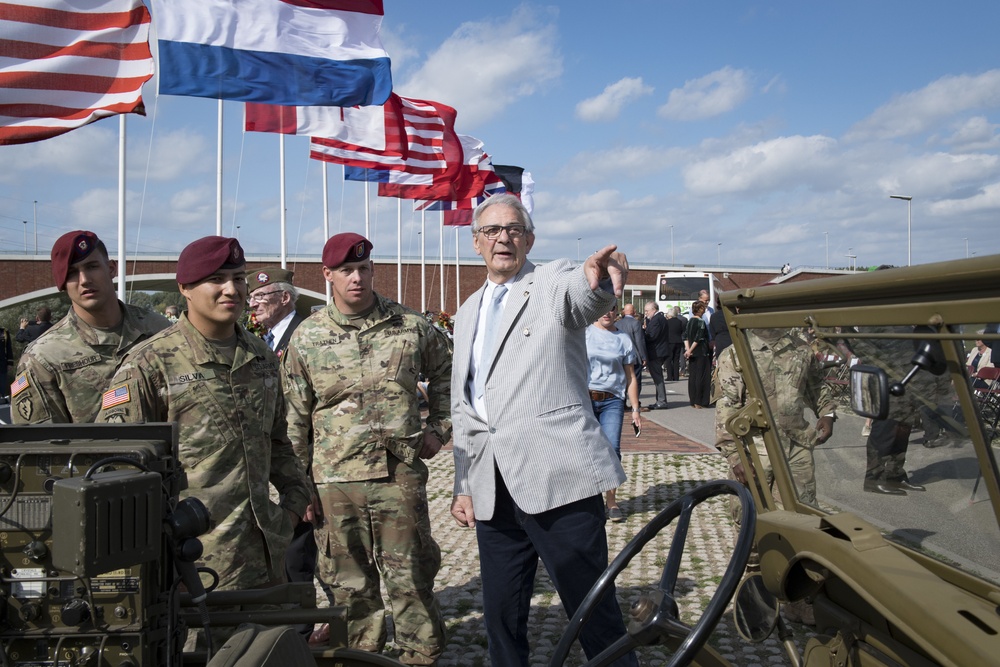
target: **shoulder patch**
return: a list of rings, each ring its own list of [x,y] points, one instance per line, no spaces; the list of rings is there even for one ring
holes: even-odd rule
[[[101,409],[105,409],[129,402],[131,399],[128,385],[122,385],[122,386],[109,390],[102,395],[102,402]]]
[[[26,373],[22,373],[17,376],[15,380],[11,385],[10,389],[11,393],[11,400],[21,392],[28,388],[29,384]]]

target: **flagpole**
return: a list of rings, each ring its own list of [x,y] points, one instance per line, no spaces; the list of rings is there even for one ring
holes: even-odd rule
[[[426,212],[423,208],[421,211],[421,241],[420,245],[421,259],[421,314],[426,313],[426,276],[425,253],[426,231]]]
[[[323,221],[324,241],[330,238],[329,203],[328,182],[328,172],[327,174],[328,163],[323,160],[322,165],[323,193]],[[330,283],[324,280],[327,305],[331,300],[331,287]]]
[[[217,179],[216,236],[222,236],[223,225],[222,220],[222,211],[223,207],[222,200],[223,176],[223,101],[220,97],[218,101],[217,130]]]
[[[459,233],[460,227],[456,225],[455,230],[456,256],[456,313],[460,303],[460,282],[459,247]]]
[[[440,213],[439,255],[440,269],[440,311],[445,311],[445,282],[444,271],[445,267],[444,258],[444,213],[442,209]]]
[[[279,135],[280,191],[280,236],[281,268],[287,268],[287,235],[286,224],[287,220],[286,207],[285,178],[285,134]]]
[[[126,114],[119,114],[119,172],[118,176],[119,188],[118,215],[118,299],[124,303],[126,298],[126,198]]]
[[[368,181],[364,181],[364,199],[365,221],[365,238],[371,240],[370,229],[370,213],[369,190],[369,185]]]
[[[402,229],[402,199],[397,198],[397,303],[403,304],[402,279],[402,259],[401,255],[402,245],[401,241]]]

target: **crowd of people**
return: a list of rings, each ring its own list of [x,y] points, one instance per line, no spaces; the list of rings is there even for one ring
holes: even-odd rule
[[[356,233],[336,234],[322,248],[322,276],[331,288],[331,303],[308,316],[299,312],[293,272],[277,266],[249,272],[239,240],[211,235],[188,244],[177,259],[176,280],[186,307],[160,315],[119,302],[112,279],[117,269],[103,242],[90,231],[72,231],[57,239],[50,254],[53,280],[72,302],[68,314],[54,325],[43,308],[33,323],[23,320],[16,340],[29,342],[18,363],[10,397],[14,423],[176,421],[189,495],[203,500],[213,519],[200,564],[215,571],[219,590],[262,587],[285,581],[318,581],[332,604],[344,606],[350,647],[380,653],[388,641],[384,589],[403,664],[435,665],[445,647],[445,625],[433,586],[442,555],[430,531],[426,463],[452,440],[455,474],[451,513],[459,526],[475,530],[478,545],[485,625],[494,665],[528,665],[528,613],[538,559],[544,563],[570,618],[609,563],[605,522],[626,519],[615,492],[625,480],[620,447],[623,424],[641,433],[642,411],[668,408],[665,384],[687,376],[689,404],[697,409],[711,406],[712,369],[717,359],[722,412],[739,409],[746,395],[725,321],[703,290],[685,313],[646,302],[642,320],[631,303],[617,308],[628,273],[628,259],[612,244],[576,264],[564,259],[537,266],[527,259],[535,239],[534,221],[515,195],[496,195],[475,209],[472,228],[473,247],[485,264],[487,280],[452,317],[428,318],[374,291],[373,243]],[[777,335],[752,339],[758,364],[771,359],[770,391],[789,394],[789,412],[778,416],[797,486],[807,503],[815,492],[810,449],[831,435],[835,411],[809,346]],[[588,657],[595,657],[626,632],[613,585],[581,629],[581,643]],[[655,387],[655,402],[644,409],[638,397],[644,371]],[[990,366],[990,348],[980,344],[969,355],[970,368]],[[727,453],[735,478],[746,481],[732,442]],[[322,642],[329,629],[300,627],[310,641]],[[249,312],[259,336],[239,324]],[[814,427],[802,417],[808,407],[818,418]],[[631,652],[614,664],[637,665]]]

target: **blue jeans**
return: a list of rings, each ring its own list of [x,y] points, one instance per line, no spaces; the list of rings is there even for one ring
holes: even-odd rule
[[[592,400],[593,411],[600,423],[602,431],[611,443],[619,459],[621,460],[620,442],[624,416],[624,400],[617,398],[611,398],[598,401]]]

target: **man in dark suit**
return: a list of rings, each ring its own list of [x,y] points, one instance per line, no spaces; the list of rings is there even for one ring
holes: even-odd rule
[[[647,369],[654,383],[656,394],[656,402],[648,409],[667,409],[667,404],[663,373],[663,363],[667,360],[668,354],[666,319],[659,309],[656,301],[650,301],[645,304],[646,327],[645,331],[647,358]]]
[[[16,334],[16,340],[21,343],[26,344],[32,342],[36,339],[43,333],[53,326],[51,319],[51,311],[48,307],[42,306],[37,309],[35,322],[31,323],[27,318],[20,319],[20,327]]]
[[[257,322],[267,330],[264,340],[280,358],[286,348],[294,330],[305,318],[296,312],[296,303],[299,293],[292,284],[294,272],[278,267],[264,267],[252,273],[248,278],[250,292],[249,297],[250,308]]]
[[[622,306],[622,318],[615,324],[618,331],[628,334],[637,353],[637,360],[634,366],[634,370],[637,381],[637,388],[641,390],[641,375],[642,369],[646,362],[647,356],[644,332],[642,326],[635,317],[635,309],[633,305],[629,303]]]
[[[674,306],[666,320],[666,326],[668,349],[666,363],[666,381],[679,381],[680,360],[684,346],[683,338],[687,320],[681,316],[678,308]]]
[[[249,307],[257,322],[267,330],[264,340],[279,358],[283,355],[293,332],[305,318],[297,312],[295,306],[299,294],[292,283],[294,272],[282,268],[269,265],[248,274]],[[315,574],[318,553],[314,535],[314,527],[311,521],[302,520],[296,526],[293,538],[285,554],[285,571],[290,582],[313,582]],[[312,631],[312,625],[300,625],[299,632],[308,638]]]

